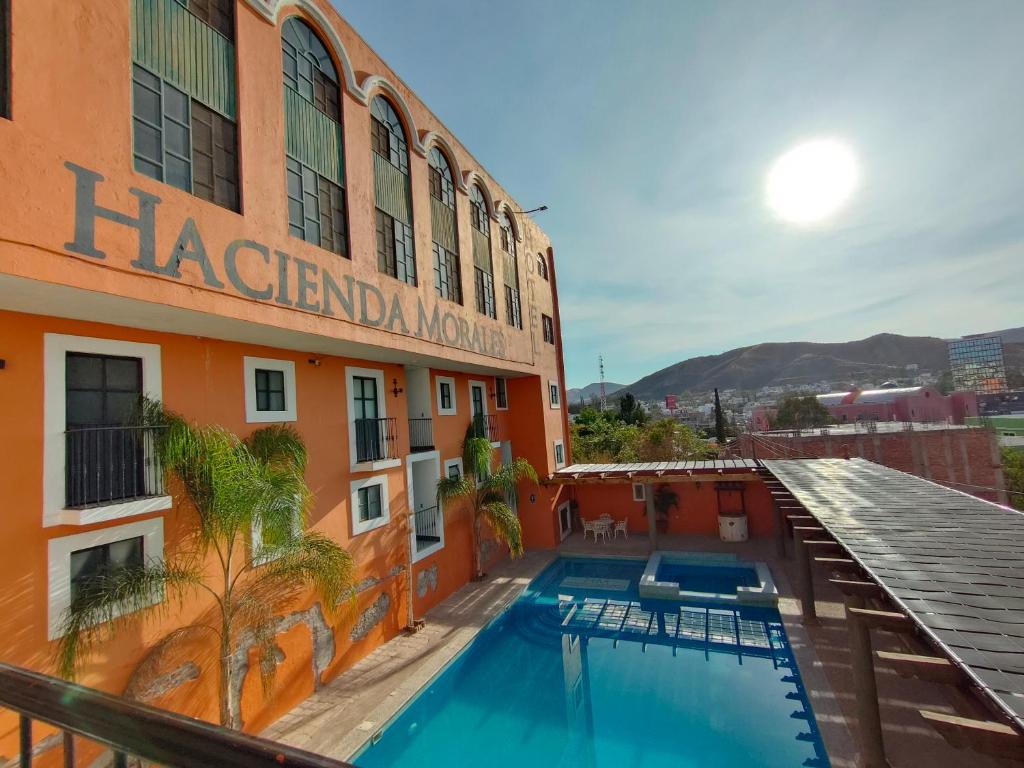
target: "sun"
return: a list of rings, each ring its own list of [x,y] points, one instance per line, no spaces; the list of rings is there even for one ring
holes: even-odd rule
[[[797,224],[812,224],[826,220],[840,210],[855,192],[860,180],[860,171],[856,156],[846,143],[833,139],[817,139],[804,142],[787,151],[774,162],[767,175],[766,196],[769,207],[783,220]]]

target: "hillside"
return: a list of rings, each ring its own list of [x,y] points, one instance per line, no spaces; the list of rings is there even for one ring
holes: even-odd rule
[[[591,383],[584,387],[580,388],[570,388],[567,392],[567,403],[572,404],[579,403],[581,396],[584,401],[588,401],[593,397],[598,397],[600,389],[600,383]],[[613,393],[623,389],[625,385],[609,382],[605,382],[606,395],[610,395]]]
[[[839,343],[794,342],[761,344],[732,350],[716,355],[688,359],[651,374],[625,388],[641,399],[658,399],[666,394],[709,390],[715,387],[723,388],[756,389],[767,386],[796,386],[821,381],[841,382],[874,381],[907,376],[906,365],[916,364],[923,370],[939,372],[948,368],[947,344],[945,340],[933,337],[911,337],[894,334],[881,334],[861,340]],[[1024,344],[1005,343],[1004,350],[1008,370],[1024,369]]]

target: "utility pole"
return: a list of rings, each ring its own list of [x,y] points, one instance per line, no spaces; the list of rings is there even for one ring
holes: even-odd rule
[[[599,376],[600,390],[600,411],[605,412],[607,405],[607,399],[605,381],[605,373],[603,359],[603,355],[599,354]]]
[[[716,438],[720,451],[726,442],[726,429],[724,416],[721,407],[719,396],[719,391],[715,387],[714,394],[715,428]]]

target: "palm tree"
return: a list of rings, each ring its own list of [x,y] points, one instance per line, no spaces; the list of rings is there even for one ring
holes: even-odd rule
[[[517,492],[517,485],[520,480],[527,479],[537,482],[538,478],[536,471],[526,459],[516,458],[492,472],[491,462],[493,449],[489,439],[480,435],[471,425],[467,432],[463,447],[463,475],[458,478],[442,478],[437,484],[437,499],[439,507],[461,498],[468,499],[473,515],[473,533],[474,573],[477,580],[483,578],[480,548],[481,523],[486,520],[497,538],[508,546],[511,556],[518,557],[523,554],[521,525],[516,513],[507,500]]]
[[[303,522],[312,497],[304,479],[307,456],[303,442],[293,427],[277,425],[259,429],[243,440],[219,426],[196,427],[154,402],[144,402],[139,421],[156,428],[155,449],[163,468],[179,480],[183,499],[197,511],[198,525],[181,551],[171,559],[103,572],[79,585],[64,618],[64,634],[57,649],[59,672],[72,679],[85,656],[105,634],[115,633],[130,613],[151,607],[155,597],[171,591],[180,599],[189,593],[208,593],[215,606],[196,622],[175,630],[152,648],[135,672],[158,666],[159,658],[175,643],[205,637],[219,644],[219,692],[221,725],[240,728],[237,699],[242,673],[235,660],[241,644],[252,642],[259,648],[261,677],[266,690],[270,689],[276,664],[274,639],[277,616],[306,588],[313,587],[329,613],[352,591],[354,564],[348,552],[326,536],[305,529]],[[149,609],[168,611],[167,599]],[[212,577],[209,563],[216,563]]]

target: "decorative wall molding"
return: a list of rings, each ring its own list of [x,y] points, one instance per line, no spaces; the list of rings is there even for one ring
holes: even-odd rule
[[[364,104],[368,104],[373,97],[379,93],[385,95],[399,111],[409,138],[410,147],[420,156],[426,157],[426,149],[416,128],[414,119],[407,103],[396,87],[382,75],[368,75],[361,84]]]
[[[428,151],[436,145],[445,156],[451,166],[454,182],[458,190],[464,193],[468,192],[463,173],[460,167],[455,153],[448,141],[442,135],[435,131],[422,131],[420,139],[423,146]]]
[[[495,205],[495,201],[491,194],[485,179],[477,172],[473,170],[468,170],[463,172],[464,184],[467,189],[474,184],[479,184],[481,190],[489,208],[489,214],[492,220],[497,220],[497,209]]]

